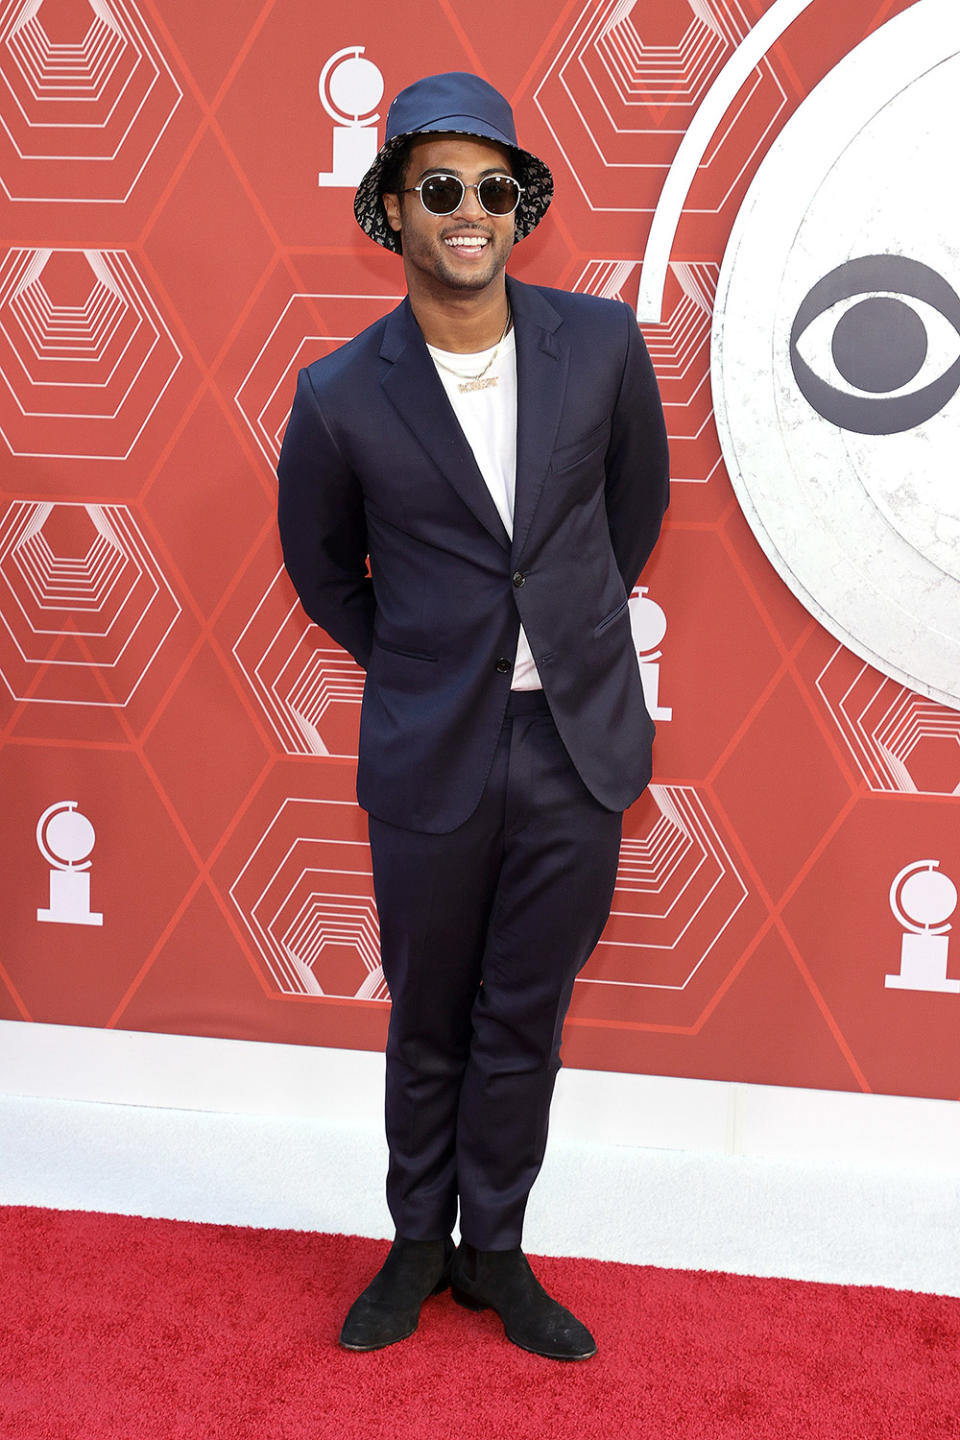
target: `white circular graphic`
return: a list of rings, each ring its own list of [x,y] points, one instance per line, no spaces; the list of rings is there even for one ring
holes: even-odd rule
[[[925,927],[938,926],[949,919],[956,907],[958,897],[956,888],[948,877],[938,870],[924,869],[911,875],[902,885],[899,897],[900,906],[906,916],[916,923]]]
[[[630,618],[633,643],[638,653],[643,654],[655,651],[666,634],[667,624],[666,616],[661,607],[647,596],[647,587],[638,587],[635,598],[630,605]]]
[[[801,602],[842,643],[887,675],[945,705],[960,709],[960,231],[956,223],[954,139],[960,125],[960,9],[955,0],[920,0],[854,49],[806,98],[767,154],[739,211],[724,258],[716,300],[712,345],[714,403],[724,458],[742,509],[768,559]]]
[[[333,70],[328,81],[330,98],[333,105],[343,112],[357,118],[375,110],[384,92],[384,81],[378,68],[370,61],[359,56],[342,60]]]
[[[89,820],[77,810],[77,801],[59,801],[48,807],[38,819],[36,834],[38,847],[43,855],[54,868],[89,870],[90,861],[82,864],[95,846],[95,831]]]
[[[62,861],[73,864],[86,858],[94,847],[95,833],[88,819],[75,810],[56,813],[47,824],[45,835],[46,843],[51,852]]]

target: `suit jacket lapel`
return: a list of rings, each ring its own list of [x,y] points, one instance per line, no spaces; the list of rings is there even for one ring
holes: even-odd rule
[[[569,359],[569,345],[559,332],[562,319],[540,292],[507,277],[507,286],[514,317],[517,353],[518,405],[517,463],[512,553],[515,559],[520,558],[543,487],[563,407]]]
[[[388,318],[380,353],[383,360],[389,362],[381,381],[383,389],[401,418],[479,521],[508,550],[510,541],[495,505],[439,378],[406,298]]]

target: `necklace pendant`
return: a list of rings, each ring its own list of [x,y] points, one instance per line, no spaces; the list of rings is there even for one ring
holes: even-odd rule
[[[494,376],[490,377],[477,377],[458,384],[458,390],[463,393],[478,391],[493,387],[498,384],[499,376]]]

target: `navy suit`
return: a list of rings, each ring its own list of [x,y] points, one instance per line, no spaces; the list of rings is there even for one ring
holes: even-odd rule
[[[630,631],[627,597],[655,543],[668,496],[667,439],[654,372],[632,313],[618,303],[508,280],[517,349],[518,409],[516,499],[511,542],[439,380],[408,301],[338,350],[302,371],[280,458],[279,515],[285,562],[307,613],[366,668],[358,769],[358,799],[369,814],[385,974],[394,1000],[388,1055],[387,1129],[392,1151],[388,1195],[400,1234],[431,1239],[447,1231],[459,1189],[462,1233],[481,1249],[516,1245],[527,1192],[541,1161],[563,1017],[576,973],[588,957],[609,911],[623,812],[649,781],[652,735]],[[536,661],[545,697],[511,698],[511,674],[521,622]]]

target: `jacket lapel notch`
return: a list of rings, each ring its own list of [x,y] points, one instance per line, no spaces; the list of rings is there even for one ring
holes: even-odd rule
[[[498,512],[431,359],[407,299],[389,317],[380,351],[381,358],[390,364],[381,378],[382,388],[404,423],[477,519],[505,549],[509,549],[510,541]]]

